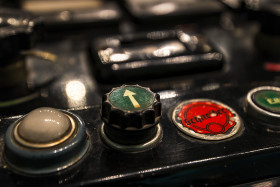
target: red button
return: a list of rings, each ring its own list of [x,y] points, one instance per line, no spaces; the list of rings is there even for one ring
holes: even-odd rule
[[[195,100],[191,100],[183,102],[177,106],[174,110],[173,115],[173,120],[176,126],[185,133],[192,136],[202,139],[211,140],[219,140],[227,138],[232,136],[237,133],[240,128],[240,119],[237,114],[233,109],[228,106],[217,101],[210,100],[206,99],[197,99]]]
[[[235,125],[235,121],[229,119],[234,116],[234,114],[228,110],[226,108],[211,102],[194,102],[189,104],[188,104],[183,107],[178,115],[182,120],[182,122],[184,126],[193,130],[196,132],[203,134],[222,134],[226,132],[229,128]]]

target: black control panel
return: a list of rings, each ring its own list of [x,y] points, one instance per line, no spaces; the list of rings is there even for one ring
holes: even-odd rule
[[[53,1],[40,0],[36,1],[26,0],[22,1],[0,1],[0,182],[0,186],[105,186],[109,185],[138,186],[278,186],[280,182],[280,134],[280,54],[279,47],[280,43],[279,12],[280,2],[276,0],[264,1],[172,0],[127,0],[111,1],[107,0]]]

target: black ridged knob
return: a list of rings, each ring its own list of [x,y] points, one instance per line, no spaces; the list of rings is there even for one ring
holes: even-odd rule
[[[142,87],[138,85],[124,85],[120,87],[114,88],[108,93],[103,96],[102,106],[101,113],[101,117],[104,122],[104,130],[107,137],[113,141],[122,144],[128,145],[132,145],[144,143],[154,138],[157,131],[156,125],[160,122],[159,121],[161,114],[161,108],[160,97],[158,94],[154,93],[148,88]]]

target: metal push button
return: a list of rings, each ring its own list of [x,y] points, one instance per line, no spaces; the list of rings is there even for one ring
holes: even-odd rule
[[[32,111],[16,126],[14,132],[14,136],[17,141],[23,145],[31,147],[50,147],[60,143],[68,139],[73,133],[76,127],[74,122],[72,118],[68,115],[58,110],[51,108],[43,107],[45,108],[39,108]]]
[[[158,142],[161,136],[161,128],[159,124],[159,120],[161,115],[161,105],[159,95],[154,93],[150,89],[137,85],[123,85],[123,86],[112,89],[112,91],[104,95],[102,105],[101,116],[104,123],[101,128],[101,135],[104,141],[112,147],[118,149],[128,152],[138,151],[150,148]]]
[[[262,86],[251,90],[247,95],[245,105],[245,110],[248,114],[249,115],[260,122],[264,125],[269,125],[270,128],[276,130],[280,130],[279,121],[280,123],[280,88],[276,87],[268,86]]]
[[[11,125],[8,129],[5,136],[5,145],[4,158],[7,164],[13,171],[27,175],[39,175],[50,174],[67,168],[73,165],[77,162],[84,156],[88,149],[90,144],[86,134],[84,123],[79,117],[74,114],[67,111],[54,109],[54,108],[43,107],[34,110],[25,116],[24,116]]]
[[[233,109],[228,106],[217,101],[206,99],[194,99],[185,101],[176,106],[173,112],[172,118],[175,125],[184,133],[190,136],[201,139],[206,140],[222,140],[231,137],[237,133],[241,128],[241,121],[238,115]]]

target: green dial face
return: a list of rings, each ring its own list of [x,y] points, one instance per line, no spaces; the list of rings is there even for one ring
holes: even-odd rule
[[[271,90],[263,90],[255,93],[252,97],[253,101],[260,107],[270,112],[276,113],[280,113],[280,93],[279,91]]]
[[[110,94],[109,99],[110,103],[114,106],[122,110],[131,111],[135,111],[142,110],[148,107],[153,104],[154,98],[154,94],[151,92],[141,87],[135,86],[123,86],[125,87],[120,87],[115,90]]]

